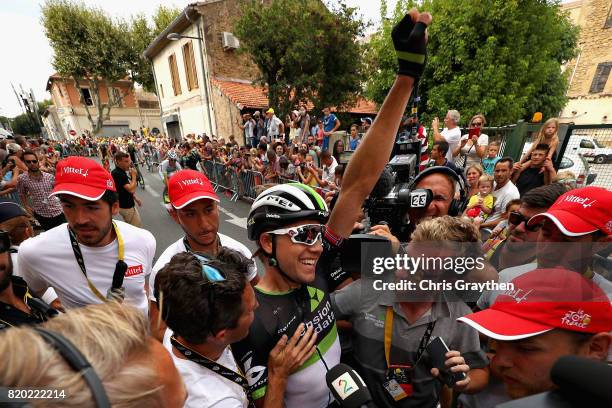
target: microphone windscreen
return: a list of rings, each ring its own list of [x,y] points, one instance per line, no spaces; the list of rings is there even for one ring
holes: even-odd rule
[[[395,178],[388,167],[385,167],[379,178],[379,179],[373,188],[370,194],[370,198],[383,198],[389,194],[393,187],[395,182]]]
[[[348,365],[340,363],[329,370],[326,374],[326,381],[329,388],[337,402],[344,408],[359,408],[371,402],[371,396],[361,377]]]
[[[586,358],[573,355],[568,355],[560,358],[556,361],[551,370],[550,376],[552,381],[558,386],[563,394],[572,395],[587,399],[595,399],[606,402],[607,406],[612,406],[612,368],[605,363]]]

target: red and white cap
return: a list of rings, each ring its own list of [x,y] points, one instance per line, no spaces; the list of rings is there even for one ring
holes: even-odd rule
[[[599,187],[586,187],[572,190],[571,190],[559,197],[556,201],[546,212],[535,215],[529,222],[529,226],[541,221],[543,217],[550,219],[559,229],[565,236],[575,237],[589,234],[599,230],[608,235],[612,235],[612,191]]]
[[[211,183],[205,175],[197,171],[191,170],[182,170],[173,174],[168,181],[168,193],[171,204],[176,209],[180,209],[197,200],[202,199],[210,199],[219,203],[219,199],[215,192]]]
[[[50,196],[65,194],[72,195],[86,200],[93,201],[100,199],[107,190],[116,192],[115,184],[111,174],[95,161],[91,159],[76,156],[72,156],[58,162],[56,169],[55,182],[54,188]]]
[[[591,333],[608,332],[612,330],[612,307],[608,297],[593,281],[585,278],[577,272],[557,268],[553,269],[536,269],[513,280],[514,289],[505,291],[497,297],[491,308],[458,318],[458,320],[471,326],[483,334],[496,340],[509,341],[518,340],[542,334],[554,329],[563,329],[576,332]]]

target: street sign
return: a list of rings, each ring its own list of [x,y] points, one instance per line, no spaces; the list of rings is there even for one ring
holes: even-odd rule
[[[71,136],[76,136],[77,132],[74,130],[70,130],[69,133]]]

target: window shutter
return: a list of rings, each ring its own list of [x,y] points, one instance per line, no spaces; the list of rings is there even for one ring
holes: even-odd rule
[[[604,89],[612,68],[612,62],[606,62],[598,64],[589,92],[590,93],[601,93]]]

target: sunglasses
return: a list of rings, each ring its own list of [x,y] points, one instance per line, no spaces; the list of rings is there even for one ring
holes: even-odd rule
[[[480,127],[484,124],[481,122],[474,122],[473,121],[472,126],[476,127]]]
[[[10,251],[11,243],[9,234],[6,231],[0,230],[0,253],[2,253]]]
[[[266,233],[280,235],[288,235],[293,243],[311,246],[318,242],[321,238],[325,231],[325,226],[320,224],[307,224],[301,226],[274,230]]]
[[[517,227],[524,222],[525,224],[525,229],[530,232],[538,231],[542,227],[542,223],[538,223],[530,226],[527,224],[531,217],[526,217],[516,211],[512,211],[509,215],[508,222],[513,225]]]
[[[38,163],[38,160],[25,160],[25,163],[28,164],[34,164]]]

